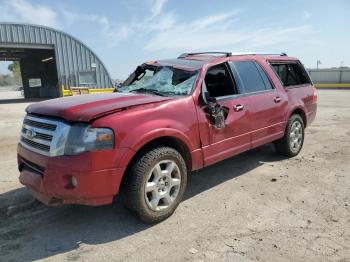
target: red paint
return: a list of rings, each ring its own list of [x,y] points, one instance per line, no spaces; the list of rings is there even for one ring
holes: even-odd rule
[[[103,116],[107,114],[114,113],[129,107],[151,103],[159,101],[164,101],[169,100],[169,98],[156,96],[150,96],[142,94],[133,94],[110,93],[106,94],[97,94],[93,96],[83,95],[81,96],[67,97],[49,100],[30,105],[26,110],[29,113],[33,113],[58,117],[62,118],[68,121],[75,121],[88,122],[92,120]]]
[[[27,108],[28,113],[52,116],[70,121],[88,122],[94,127],[108,127],[113,129],[116,137],[115,150],[88,152],[75,156],[47,157],[27,150],[19,145],[18,150],[18,161],[20,165],[24,159],[45,168],[43,177],[25,170],[21,172],[20,181],[29,188],[35,197],[47,204],[58,204],[51,199],[57,199],[61,200],[60,204],[77,203],[91,205],[109,204],[118,192],[121,181],[127,166],[140,148],[149,142],[160,137],[171,137],[176,139],[186,146],[191,155],[192,165],[192,170],[199,169],[260,145],[271,142],[283,136],[287,120],[294,110],[301,110],[305,116],[307,126],[314,120],[317,107],[316,103],[317,99],[315,88],[310,85],[294,88],[284,88],[267,61],[272,60],[298,60],[285,56],[251,56],[247,55],[208,59],[208,56],[198,56],[197,59],[205,61],[191,95],[180,97],[163,97],[145,94],[121,94],[117,93],[109,94],[80,96],[50,100],[34,104]],[[210,125],[203,105],[200,101],[201,91],[201,85],[208,67],[229,60],[253,60],[259,63],[268,75],[275,88],[271,92],[237,97],[219,102],[230,110],[226,122],[226,128],[219,130]],[[70,175],[77,178],[78,185],[75,189],[67,186],[67,179]],[[233,108],[237,105],[244,105],[244,109],[237,112]],[[273,102],[276,97],[281,100],[277,103]]]

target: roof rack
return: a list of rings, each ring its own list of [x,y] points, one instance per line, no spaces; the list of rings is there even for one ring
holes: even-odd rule
[[[200,55],[208,55],[219,54],[225,57],[229,57],[233,54],[230,52],[198,52],[196,53],[184,53],[179,56],[178,59],[185,58],[189,56]]]
[[[236,56],[249,55],[268,55],[283,56],[287,56],[287,54],[285,52],[277,53],[278,52],[274,53],[266,53],[260,52],[262,53],[256,52],[244,52],[240,53],[232,53],[231,57],[232,56]]]
[[[249,52],[238,53],[226,52],[200,52],[196,53],[184,53],[179,56],[178,59],[185,58],[189,56],[202,55],[211,55],[218,54],[224,57],[236,56],[249,55],[271,55],[282,56],[286,56],[288,55],[284,52],[278,53],[267,53]]]

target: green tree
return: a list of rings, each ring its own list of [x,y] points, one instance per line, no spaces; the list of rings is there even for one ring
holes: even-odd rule
[[[18,86],[22,86],[22,81],[21,76],[20,65],[19,61],[13,61],[13,63],[8,65],[8,70],[11,71],[15,79],[15,84]]]
[[[7,87],[12,86],[16,83],[14,83],[14,79],[12,75],[8,74],[6,75],[0,75],[0,87]]]

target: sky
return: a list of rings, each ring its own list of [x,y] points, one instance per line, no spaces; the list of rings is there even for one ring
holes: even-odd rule
[[[321,61],[320,67],[350,66],[350,35],[349,31],[350,21],[350,1],[344,0],[323,1],[281,0],[254,1],[250,0],[143,0],[106,0],[102,1],[84,0],[37,1],[31,0],[0,0],[0,21],[37,24],[52,27],[68,33],[83,41],[101,58],[113,78],[125,79],[139,64],[145,61],[176,57],[180,54],[186,52],[211,51],[286,53],[300,58],[306,67],[315,69],[317,60]],[[0,72],[6,69],[5,63],[1,63]]]

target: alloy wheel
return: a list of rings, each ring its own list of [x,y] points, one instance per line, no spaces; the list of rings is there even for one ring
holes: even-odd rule
[[[176,199],[180,190],[181,182],[181,173],[179,168],[177,164],[172,160],[164,160],[157,163],[150,172],[148,176],[147,180],[145,184],[145,198],[146,202],[150,209],[154,211],[159,211],[168,208]]]
[[[290,145],[291,149],[293,152],[297,152],[300,148],[302,146],[303,138],[303,129],[302,125],[299,121],[295,121],[292,125],[290,131]]]

